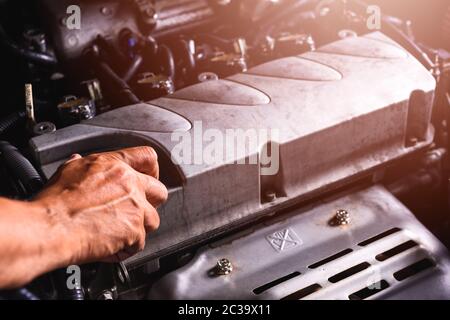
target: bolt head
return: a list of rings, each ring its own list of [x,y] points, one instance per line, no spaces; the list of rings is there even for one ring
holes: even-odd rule
[[[114,296],[112,292],[108,291],[106,291],[102,293],[98,298],[98,300],[106,301],[110,300],[114,300]]]
[[[416,146],[419,142],[418,138],[413,137],[408,140],[410,146]]]
[[[268,202],[274,202],[277,198],[277,194],[273,191],[267,191],[264,195],[265,201]]]
[[[224,258],[217,262],[216,270],[218,275],[227,275],[231,274],[233,270],[233,266],[231,262],[228,259]]]
[[[341,209],[336,212],[335,219],[337,223],[337,224],[342,226],[350,224],[351,220],[349,212],[346,210]]]
[[[101,14],[105,16],[111,16],[113,14],[113,10],[111,8],[104,6],[106,7],[102,7],[100,10]]]

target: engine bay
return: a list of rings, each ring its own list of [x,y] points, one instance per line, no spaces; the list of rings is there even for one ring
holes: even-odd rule
[[[162,220],[159,230],[148,235],[144,251],[118,264],[95,263],[81,266],[82,280],[74,290],[60,289],[68,275],[44,276],[26,288],[41,299],[111,300],[122,299],[253,299],[286,300],[313,299],[450,299],[450,179],[449,174],[450,66],[449,7],[445,1],[420,2],[424,10],[434,10],[436,26],[433,32],[423,27],[433,25],[414,10],[404,10],[380,0],[368,5],[359,1],[271,0],[67,0],[4,1],[0,1],[0,34],[3,101],[0,126],[0,196],[24,200],[31,199],[73,154],[85,155],[131,147],[150,146],[158,152],[160,178],[169,191],[169,199],[158,211]],[[24,163],[9,155],[21,153]]]

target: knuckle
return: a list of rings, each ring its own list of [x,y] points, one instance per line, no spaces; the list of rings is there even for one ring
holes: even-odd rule
[[[169,194],[167,187],[164,184],[157,180],[155,180],[156,182],[155,188],[153,192],[153,194],[159,205],[160,204],[164,203],[168,200]]]
[[[116,159],[112,159],[110,155],[106,154],[100,154],[96,155],[96,161],[103,162],[109,162],[114,160]]]
[[[151,147],[147,146],[142,146],[144,147],[140,147],[141,152],[147,157],[151,159],[152,161],[156,162],[158,160],[158,156],[155,150]]]
[[[100,159],[103,155],[101,154],[92,154],[88,156],[85,159],[92,161],[96,161]]]
[[[118,150],[114,152],[113,151],[112,155],[115,159],[119,160],[123,161],[122,160],[127,158],[127,154],[126,150]]]
[[[94,155],[89,155],[89,156],[84,159],[86,159],[86,163],[92,165],[103,165],[109,161],[111,160],[109,159],[108,159],[106,155],[102,154],[92,154]]]
[[[111,167],[113,177],[117,183],[121,183],[123,185],[129,186],[130,188],[134,186],[136,181],[136,176],[132,170],[127,166],[119,162],[118,162]]]
[[[152,214],[152,217],[151,222],[149,226],[150,231],[155,231],[159,229],[160,225],[160,218],[156,211]]]
[[[166,186],[162,184],[161,191],[161,198],[162,202],[166,202],[168,200],[169,194],[168,190]]]
[[[116,176],[120,178],[126,178],[129,174],[129,170],[124,166],[120,164],[116,164],[118,165],[113,166],[113,171]]]
[[[141,252],[145,249],[146,239],[146,234],[145,230],[143,230],[139,238],[137,248],[139,252]]]

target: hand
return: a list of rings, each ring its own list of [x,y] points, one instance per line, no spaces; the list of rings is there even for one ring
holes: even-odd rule
[[[69,264],[78,264],[97,261],[120,261],[126,259],[144,249],[146,234],[157,229],[160,222],[156,208],[167,200],[168,194],[166,187],[159,181],[159,170],[156,152],[150,147],[140,147],[120,151],[91,155],[83,158],[79,155],[75,155],[61,167],[49,183],[48,187],[36,198],[35,203],[45,207],[50,217],[53,226],[63,232],[68,243],[66,250],[71,252]]]

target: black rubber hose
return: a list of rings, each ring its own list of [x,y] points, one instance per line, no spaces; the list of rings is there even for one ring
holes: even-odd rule
[[[96,66],[98,69],[98,74],[101,81],[110,85],[112,89],[118,92],[122,104],[137,104],[142,101],[134,94],[129,86],[122,78],[117,75],[107,63],[103,62],[99,62]]]
[[[4,134],[6,132],[16,125],[16,124],[27,115],[24,111],[19,111],[21,112],[16,112],[0,120],[0,135]]]
[[[127,83],[134,77],[141,66],[144,60],[142,56],[138,55],[133,59],[133,60],[128,69],[124,74],[122,78]]]
[[[172,51],[169,47],[165,45],[160,45],[162,46],[159,46],[158,54],[157,54],[160,60],[165,72],[167,76],[173,79],[175,76],[175,71],[176,67],[175,66],[175,60]]]
[[[187,63],[189,71],[195,70],[196,66],[196,61],[195,54],[191,52],[189,40],[181,40],[180,42],[183,59]]]
[[[7,49],[13,54],[18,56],[30,62],[44,65],[48,65],[53,66],[57,64],[57,60],[56,57],[47,54],[35,52],[28,49],[24,48],[10,40],[2,26],[0,24],[0,45]]]
[[[0,141],[0,159],[14,176],[17,179],[22,183],[26,190],[30,194],[34,194],[38,192],[43,188],[44,182],[41,176],[28,159],[21,154],[16,147],[5,141]]]

